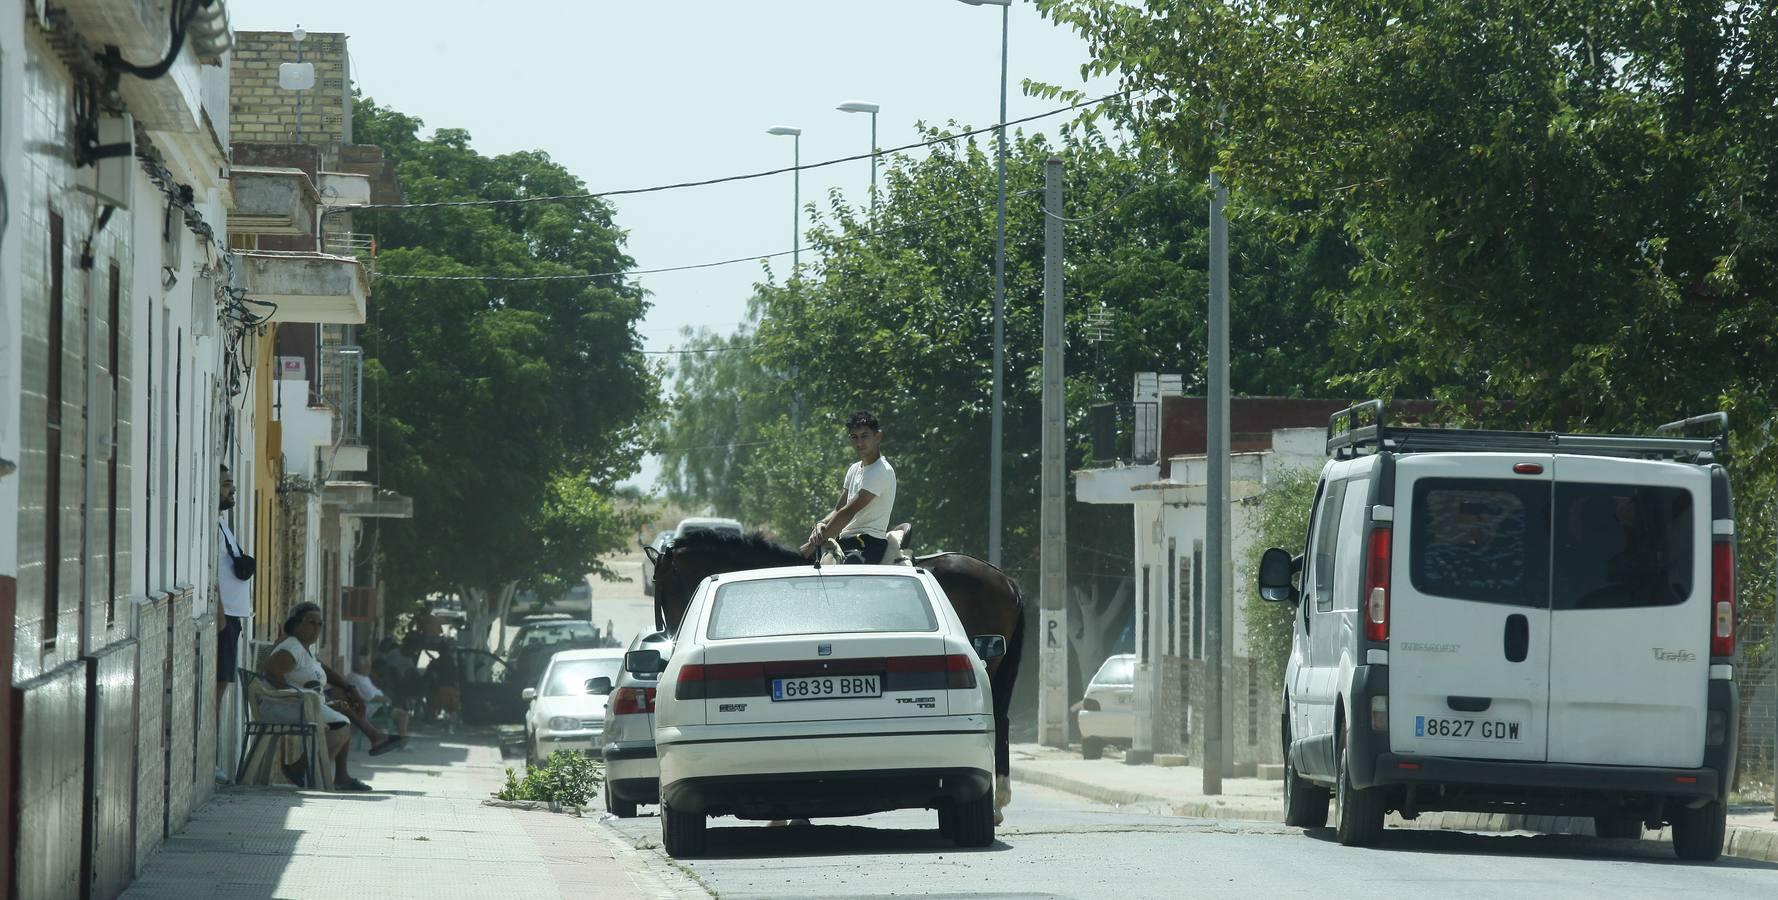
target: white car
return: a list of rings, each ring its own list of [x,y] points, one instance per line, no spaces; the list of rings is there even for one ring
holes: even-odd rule
[[[1340,843],[1370,845],[1382,837],[1386,812],[1509,810],[1532,815],[1591,816],[1600,837],[1639,838],[1644,827],[1670,826],[1674,851],[1684,859],[1715,860],[1724,845],[1726,802],[1737,749],[1735,530],[1729,479],[1719,460],[1727,439],[1683,437],[1698,425],[1728,426],[1722,413],[1676,422],[1649,436],[1528,433],[1389,426],[1377,401],[1334,415],[1303,557],[1268,549],[1260,564],[1259,589],[1265,600],[1295,603],[1293,647],[1283,682],[1286,824],[1322,826],[1332,793]]]
[[[702,853],[709,816],[774,819],[865,815],[895,809],[935,809],[941,833],[963,846],[984,847],[994,842],[994,719],[984,660],[1005,653],[1004,637],[982,636],[971,642],[937,582],[923,569],[895,566],[795,567],[714,575],[699,585],[688,607],[656,698],[655,738],[660,774],[663,845],[676,858]],[[659,652],[644,648],[626,656],[626,668],[640,673],[662,669]]]
[[[603,794],[607,811],[620,818],[634,818],[639,804],[656,804],[659,796],[659,772],[653,733],[659,671],[636,672],[622,671],[605,709],[602,755],[605,760]],[[672,639],[662,632],[637,635],[628,649],[654,649],[664,658],[671,655]]]
[[[619,649],[577,649],[558,652],[551,657],[536,686],[523,689],[520,697],[530,705],[525,718],[527,761],[534,766],[546,765],[554,750],[576,749],[591,753],[599,747],[603,730],[605,707],[622,668],[623,651]]]
[[[1117,654],[1107,658],[1089,682],[1077,719],[1081,736],[1082,756],[1086,759],[1099,759],[1108,744],[1129,747],[1134,737],[1134,714],[1133,707],[1135,654]]]

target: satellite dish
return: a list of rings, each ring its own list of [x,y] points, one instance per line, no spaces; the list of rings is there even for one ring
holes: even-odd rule
[[[280,63],[279,70],[279,84],[282,89],[294,91],[302,91],[312,89],[315,84],[315,73],[314,64],[309,62],[293,63]]]

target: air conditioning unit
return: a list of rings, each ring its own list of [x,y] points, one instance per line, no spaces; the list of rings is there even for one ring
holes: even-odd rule
[[[278,376],[280,380],[307,380],[306,369],[306,358],[299,356],[279,356],[278,361]]]

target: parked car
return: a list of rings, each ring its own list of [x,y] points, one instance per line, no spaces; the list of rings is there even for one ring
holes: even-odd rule
[[[654,567],[646,554],[640,564],[640,578],[643,588],[644,595],[652,597],[654,593]],[[665,548],[675,534],[672,530],[658,531],[649,545],[657,553]]]
[[[1134,670],[1136,658],[1135,654],[1116,654],[1106,659],[1090,681],[1083,698],[1077,720],[1081,738],[1082,756],[1086,759],[1100,759],[1107,744],[1129,748],[1134,735]]]
[[[1337,839],[1348,845],[1372,845],[1382,837],[1386,812],[1513,810],[1529,814],[1591,815],[1601,837],[1639,838],[1644,827],[1670,826],[1674,851],[1683,859],[1714,860],[1724,844],[1727,791],[1735,768],[1738,699],[1734,677],[1735,527],[1728,476],[1718,463],[1727,438],[1686,438],[1684,431],[1709,423],[1728,431],[1722,414],[1673,423],[1654,436],[1574,435],[1394,427],[1384,422],[1382,404],[1374,401],[1334,415],[1303,557],[1272,548],[1262,557],[1258,585],[1265,600],[1296,603],[1294,646],[1284,680],[1285,819],[1292,826],[1324,825],[1334,795]]]
[[[545,618],[532,618],[519,628],[508,648],[508,657],[517,674],[518,680],[527,685],[534,685],[551,658],[560,651],[570,649],[592,649],[604,646],[599,629],[590,622],[557,615]]]
[[[605,761],[603,793],[607,811],[621,818],[635,818],[638,804],[657,804],[659,796],[659,770],[654,741],[654,721],[659,671],[637,673],[626,670],[619,675],[615,690],[605,708],[602,754]],[[672,640],[665,632],[636,635],[628,650],[653,649],[664,659],[671,657]]]
[[[521,696],[530,704],[525,720],[527,761],[534,766],[545,765],[554,750],[577,749],[591,753],[599,746],[604,727],[604,710],[622,667],[623,652],[615,649],[579,649],[558,652],[551,657],[537,685],[524,689]]]
[[[569,585],[556,592],[543,592],[527,590],[516,591],[508,607],[506,622],[509,626],[520,624],[527,618],[544,615],[562,615],[585,620],[590,620],[592,608],[592,594],[590,585],[583,580]]]
[[[805,567],[766,569],[708,577],[695,591],[662,677],[656,700],[655,737],[660,774],[663,846],[675,858],[702,853],[709,817],[731,815],[748,820],[854,816],[896,809],[935,809],[941,833],[963,846],[984,847],[994,842],[993,715],[983,658],[1004,654],[1004,637],[983,635],[973,645],[933,576],[916,567],[846,567],[845,574]],[[660,652],[641,648],[626,655],[626,668],[638,673],[662,670]]]

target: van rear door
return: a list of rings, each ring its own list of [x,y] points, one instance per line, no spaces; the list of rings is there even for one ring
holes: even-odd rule
[[[1468,453],[1399,457],[1389,605],[1390,745],[1396,752],[1481,759],[1536,761],[1545,760],[1549,686],[1549,521],[1552,457],[1547,454]]]
[[[1710,481],[1706,469],[1669,462],[1565,456],[1556,460],[1553,499],[1553,541],[1549,760],[1553,762],[1686,767],[1702,765],[1708,680],[1710,613]]]

